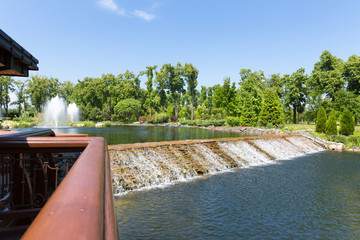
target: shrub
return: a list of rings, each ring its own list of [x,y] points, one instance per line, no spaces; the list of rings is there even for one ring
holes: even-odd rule
[[[317,114],[316,129],[315,131],[321,133],[325,133],[326,122],[327,118],[325,108],[321,106],[319,109]]]
[[[266,127],[269,129],[273,128],[273,123],[269,122],[271,123],[267,123]]]
[[[84,126],[85,127],[95,127],[95,123],[91,121],[85,121],[83,122]]]
[[[227,125],[234,127],[235,126],[240,126],[240,118],[238,117],[226,117],[226,121]]]
[[[328,135],[337,135],[337,130],[336,119],[336,115],[334,111],[332,111],[329,116],[328,120],[326,122],[325,129],[325,133]]]
[[[156,116],[149,116],[148,121],[150,123],[154,123],[155,117]]]
[[[118,121],[119,120],[119,116],[116,114],[112,114],[111,116],[111,120],[114,121]]]
[[[102,127],[111,127],[111,122],[107,121],[103,123]]]
[[[360,142],[360,137],[354,136],[350,136],[352,137],[348,137],[348,140],[351,145],[355,145],[360,146],[359,144]]]
[[[31,123],[27,122],[22,122],[21,124],[20,122],[19,128],[26,128],[31,127]]]
[[[340,124],[340,134],[347,136],[352,135],[353,135],[355,128],[355,122],[352,114],[349,110],[345,110],[341,117]]]
[[[169,120],[169,116],[165,116],[164,118],[163,116],[162,123],[167,123]]]
[[[178,119],[179,118],[175,116],[171,116],[170,120],[172,121],[170,122],[176,122]]]
[[[147,121],[147,118],[145,116],[141,116],[140,118],[139,116],[139,122],[142,123]]]
[[[338,142],[344,143],[345,146],[348,146],[349,145],[349,141],[347,137],[341,135],[337,135],[336,137],[335,135],[335,141]]]

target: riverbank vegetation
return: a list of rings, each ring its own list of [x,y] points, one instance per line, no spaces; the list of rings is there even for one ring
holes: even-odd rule
[[[360,122],[360,57],[355,55],[350,56],[346,62],[327,51],[323,51],[309,76],[302,67],[295,72],[283,75],[277,74],[266,75],[263,71],[254,71],[250,69],[240,69],[238,79],[232,79],[225,77],[220,84],[199,87],[197,80],[199,72],[197,68],[190,63],[172,65],[168,63],[161,66],[147,66],[144,70],[137,73],[129,71],[117,75],[105,74],[97,78],[87,77],[74,83],[68,81],[60,82],[58,79],[35,75],[25,81],[15,80],[10,77],[0,77],[0,104],[2,108],[2,115],[5,120],[11,120],[24,125],[37,123],[42,107],[47,100],[58,95],[68,103],[75,102],[80,109],[81,117],[88,126],[93,125],[88,122],[104,122],[131,123],[136,122],[145,124],[176,123],[193,126],[236,126],[273,127],[283,128],[289,124],[307,123],[312,124],[322,124],[325,129],[316,131],[322,133],[326,128],[326,122],[332,122],[332,131],[330,135],[334,135],[334,121],[339,122],[346,112],[351,112],[353,122]],[[324,109],[326,116],[332,115],[331,120],[323,117],[317,120],[319,109]],[[10,94],[16,95],[17,101],[10,102]],[[141,88],[141,81],[145,83],[146,88]]]

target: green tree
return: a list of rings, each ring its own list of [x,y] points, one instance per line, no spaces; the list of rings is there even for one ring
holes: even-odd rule
[[[266,89],[264,93],[264,99],[261,111],[259,117],[260,124],[265,125],[271,122],[274,126],[278,125],[282,125],[284,122],[283,109],[281,105],[281,101],[278,95],[277,94],[275,89]]]
[[[321,133],[325,133],[326,122],[327,120],[326,111],[324,107],[322,105],[319,109],[317,114],[316,129],[315,131]]]
[[[191,120],[195,119],[194,118],[194,106],[195,88],[197,87],[198,81],[197,83],[198,73],[199,71],[191,64],[185,63],[184,70],[184,74],[183,72],[186,81],[187,83],[189,93],[190,91],[191,97]]]
[[[340,134],[347,136],[352,135],[353,135],[355,128],[355,122],[352,114],[347,108],[343,113],[341,117],[340,124]]]
[[[41,110],[41,106],[45,103],[45,101],[50,99],[54,97],[59,94],[59,90],[60,84],[58,80],[59,79],[53,78],[41,77],[37,75],[31,77],[31,79],[27,81],[27,88],[25,91],[26,94],[28,94],[32,103],[35,107],[38,112],[42,111]]]
[[[339,112],[343,112],[347,109],[349,110],[353,113],[355,120],[355,122],[359,120],[360,120],[360,96],[348,91],[341,90],[334,94],[335,100],[331,102],[330,107]]]
[[[331,111],[328,118],[326,122],[325,131],[326,135],[337,135],[337,128],[336,119],[336,115],[335,111]]]
[[[2,106],[4,107],[5,111],[5,116],[8,116],[8,112],[10,101],[10,94],[14,89],[14,80],[12,77],[6,76],[0,76],[0,117],[1,115],[1,110]]]
[[[256,104],[257,101],[255,100],[254,96],[249,93],[245,92],[241,95],[240,102],[240,106],[242,106],[241,110],[240,121],[240,125],[245,126],[256,126],[257,124],[258,119],[258,115],[255,108]]]
[[[138,119],[139,115],[140,110],[141,112],[141,103],[139,100],[131,99],[133,98],[129,99],[122,100],[116,104],[116,105],[114,109],[115,113],[121,116],[123,116],[124,119],[130,120],[132,115],[136,115],[136,119]]]
[[[145,82],[147,89],[146,95],[145,106],[149,108],[149,113],[151,117],[152,115],[152,109],[154,109],[159,102],[159,100],[160,99],[156,98],[156,92],[154,92],[153,87],[153,83],[154,73],[156,73],[156,72],[157,65],[152,66],[147,66],[146,69],[147,70],[140,73],[141,75],[146,74],[148,80]]]
[[[260,113],[262,105],[263,99],[263,93],[266,88],[265,81],[266,83],[266,79],[263,71],[257,71],[253,72],[249,69],[240,69],[240,89],[237,96],[237,102],[239,102],[237,109],[237,115],[243,114],[244,110],[248,106],[249,102],[247,102],[251,99],[252,108],[255,112],[256,120]],[[246,95],[250,94],[252,97],[250,98]]]
[[[292,108],[293,112],[293,123],[296,124],[297,120],[297,113],[301,113],[304,111],[306,102],[307,90],[305,83],[307,82],[308,78],[309,77],[305,74],[305,70],[304,68],[300,68],[290,76],[285,76],[285,92],[284,96],[285,100],[285,106],[290,107]]]
[[[16,85],[15,93],[17,98],[18,99],[11,104],[16,105],[18,106],[18,116],[20,116],[23,108],[25,109],[26,107],[26,101],[25,88],[25,84],[23,81],[17,80],[19,81],[15,81],[15,87]]]
[[[220,107],[226,110],[228,116],[230,116],[234,111],[236,103],[235,104],[236,98],[236,91],[235,82],[231,85],[230,81],[230,77],[226,77],[223,81],[224,81],[223,86],[219,86],[216,90],[215,89],[213,101],[214,99],[214,104],[216,107]]]
[[[309,87],[314,91],[320,94],[325,94],[329,98],[333,99],[335,93],[343,88],[345,84],[345,80],[342,78],[343,68],[343,61],[339,58],[332,55],[329,51],[326,50],[322,52],[320,57],[320,61],[315,63],[313,71],[311,76],[308,82]]]
[[[344,69],[343,73],[344,79],[347,83],[347,87],[348,91],[354,92],[355,94],[360,95],[360,57],[356,55],[351,55],[348,60],[344,65]]]
[[[66,102],[68,104],[72,102],[71,97],[73,93],[74,88],[74,84],[73,83],[69,81],[66,81],[60,84],[60,88],[59,97],[63,98]]]

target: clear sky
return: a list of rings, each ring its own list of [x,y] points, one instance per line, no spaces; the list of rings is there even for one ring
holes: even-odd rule
[[[103,74],[111,73],[117,75],[128,70],[137,73],[151,65],[161,65],[165,63],[191,63],[199,70],[198,85],[212,86],[217,83],[221,84],[224,77],[230,76],[232,81],[238,82],[240,69],[249,68],[254,71],[263,70],[266,76],[274,73],[289,74],[304,66],[307,73],[311,73],[313,67],[323,50],[329,50],[332,54],[345,60],[352,54],[360,55],[360,1],[308,0],[297,1],[293,0],[206,0],[36,0],[0,0],[0,28],[9,35],[38,59],[40,71],[30,73],[57,78],[61,81],[71,81],[75,83],[85,77],[99,77]]]

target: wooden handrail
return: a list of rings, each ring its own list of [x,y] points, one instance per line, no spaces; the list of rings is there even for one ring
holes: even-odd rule
[[[21,239],[49,239],[53,240],[58,239],[117,239],[117,230],[114,209],[114,201],[112,191],[110,166],[105,138],[99,137],[29,137],[27,138],[0,138],[0,151],[5,151],[10,152],[23,150],[28,151],[33,149],[37,150],[42,149],[48,150],[65,149],[71,151],[71,149],[84,148],[82,153],[60,184],[56,190],[51,196]]]

